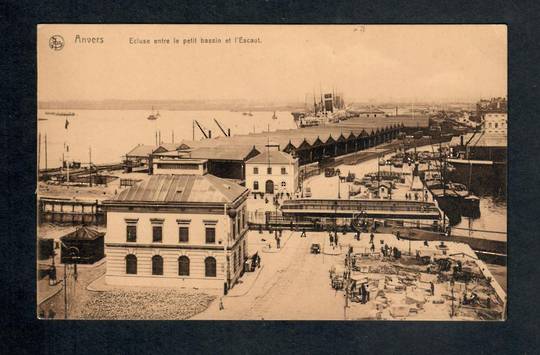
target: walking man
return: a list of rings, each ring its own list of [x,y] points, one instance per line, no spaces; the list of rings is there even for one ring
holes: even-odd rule
[[[434,291],[435,287],[433,282],[430,282],[430,285],[431,295],[434,296]]]
[[[366,297],[367,297],[366,293],[367,291],[364,283],[363,282],[360,289],[361,297],[361,303],[364,304],[366,303]]]
[[[373,244],[374,242],[374,235],[372,232],[370,235],[370,243]]]

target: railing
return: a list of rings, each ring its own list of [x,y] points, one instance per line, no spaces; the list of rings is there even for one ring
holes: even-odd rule
[[[373,210],[382,211],[394,211],[421,212],[426,213],[435,212],[439,212],[439,210],[434,203],[428,202],[395,201],[391,200],[368,201],[364,200],[322,200],[307,199],[303,200],[294,200],[284,201],[284,202],[281,208],[283,211],[290,210],[313,210],[338,211],[348,210],[359,211]]]

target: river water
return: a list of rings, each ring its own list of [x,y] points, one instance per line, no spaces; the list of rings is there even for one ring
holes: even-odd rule
[[[458,235],[475,237],[506,241],[507,239],[507,204],[506,199],[487,194],[480,196],[480,216],[474,218],[462,217],[460,222],[453,226],[452,234]],[[437,146],[425,146],[417,148],[417,151],[426,151],[430,152],[439,150]],[[409,150],[413,151],[414,149]]]
[[[91,149],[91,158],[93,163],[119,163],[124,155],[138,144],[155,145],[155,132],[160,130],[162,143],[172,143],[174,133],[174,141],[191,140],[193,136],[193,120],[197,120],[205,130],[212,130],[212,137],[224,135],[213,120],[215,117],[225,130],[230,128],[232,135],[269,130],[296,128],[291,112],[276,112],[277,120],[272,119],[273,112],[252,112],[252,116],[244,115],[240,112],[224,111],[160,111],[160,118],[153,121],[146,119],[151,111],[131,110],[82,110],[72,111],[77,115],[67,118],[68,126],[66,130],[66,117],[45,114],[55,110],[38,110],[38,118],[47,118],[38,122],[38,131],[41,135],[41,147],[40,168],[49,168],[61,166],[63,151],[69,160],[79,161],[83,163],[89,162]],[[202,132],[195,126],[195,140],[202,139]],[[45,161],[45,135],[47,135],[47,165]],[[64,150],[64,143],[69,147]]]

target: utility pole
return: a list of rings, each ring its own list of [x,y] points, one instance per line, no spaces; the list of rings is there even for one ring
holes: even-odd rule
[[[48,161],[47,152],[47,134],[45,134],[45,168],[46,172],[48,168],[48,164],[47,159]]]
[[[68,300],[67,293],[67,263],[64,262],[64,278],[63,282],[64,292],[64,319],[67,319],[68,317],[68,305],[67,298]]]
[[[377,194],[379,197],[380,185],[380,164],[381,154],[379,154],[378,157],[379,157],[377,163],[378,170],[377,173]]]
[[[38,136],[38,170],[38,178],[39,176],[40,165],[41,155],[40,153],[41,149],[41,133],[39,133]]]
[[[89,163],[90,173],[89,182],[91,188],[92,186],[92,161],[91,150],[91,146],[89,146]]]

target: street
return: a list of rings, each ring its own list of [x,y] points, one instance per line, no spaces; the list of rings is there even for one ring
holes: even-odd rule
[[[300,238],[300,232],[293,232],[279,252],[260,252],[262,266],[257,276],[252,273],[245,273],[242,278],[244,282],[235,286],[228,295],[223,297],[224,310],[219,310],[219,301],[215,301],[208,309],[191,319],[216,319],[269,320],[318,320],[322,319],[331,320],[338,320],[343,319],[343,308],[344,302],[343,293],[337,293],[330,287],[329,270],[333,264],[342,263],[342,258],[338,256],[321,254],[310,254],[310,247],[312,243],[318,243],[323,247],[326,233],[307,233],[307,238]],[[262,238],[269,239],[267,233],[261,235],[251,231],[249,244],[254,245],[253,240]]]

